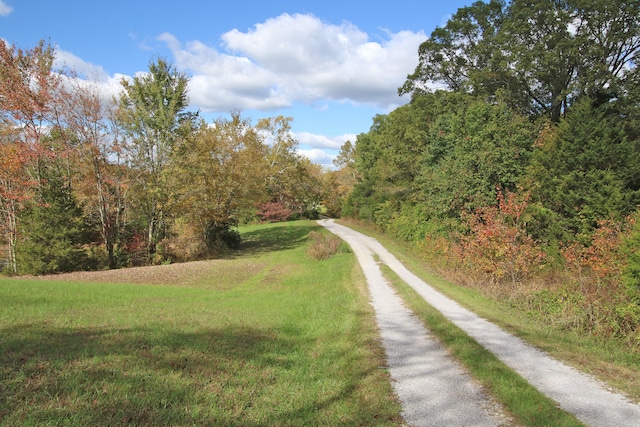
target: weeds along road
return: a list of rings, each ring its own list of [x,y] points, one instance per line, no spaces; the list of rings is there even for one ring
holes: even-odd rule
[[[595,427],[640,426],[640,406],[629,401],[622,396],[609,391],[598,381],[554,359],[471,312],[435,290],[408,270],[376,240],[329,220],[321,220],[317,222],[347,242],[354,252],[365,274],[371,294],[371,302],[374,308],[395,390],[402,402],[405,421],[416,426],[438,426],[449,425],[482,426],[499,425],[505,422],[491,401],[473,381],[468,373],[448,356],[446,350],[442,348],[409,310],[404,307],[401,300],[387,284],[375,259],[374,254],[437,310],[539,390],[586,425]]]

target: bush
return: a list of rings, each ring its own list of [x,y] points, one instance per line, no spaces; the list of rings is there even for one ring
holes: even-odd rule
[[[16,250],[19,273],[24,274],[32,274],[36,275],[68,272],[88,269],[90,265],[88,256],[83,246],[87,241],[86,225],[79,205],[71,194],[70,189],[62,185],[57,185],[53,180],[43,185],[42,198],[50,201],[34,203],[20,216],[21,224],[20,230],[21,238]]]
[[[624,236],[622,243],[621,251],[626,261],[622,275],[623,281],[627,288],[633,301],[640,304],[640,220],[640,208],[629,219],[629,230],[626,236]]]
[[[545,254],[530,235],[526,231],[526,225],[522,219],[528,203],[528,196],[507,192],[505,197],[498,188],[498,205],[479,209],[475,213],[463,216],[471,231],[462,238],[460,245],[460,255],[464,263],[473,268],[478,269],[489,276],[494,283],[500,282],[507,277],[514,285],[525,277],[530,274],[532,269],[543,265],[545,258]]]
[[[231,222],[224,222],[212,221],[209,225],[206,232],[206,242],[209,249],[216,250],[228,248],[235,249],[239,247],[241,239],[238,231],[233,229],[236,224],[232,224]]]
[[[268,202],[258,206],[258,210],[257,215],[262,223],[269,223],[280,222],[285,221],[291,218],[293,211],[286,206],[284,202]]]

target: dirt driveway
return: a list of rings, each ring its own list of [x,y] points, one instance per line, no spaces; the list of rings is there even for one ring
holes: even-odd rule
[[[561,408],[571,413],[588,426],[621,427],[640,426],[640,406],[609,390],[600,382],[554,359],[471,312],[438,292],[409,271],[390,253],[374,239],[329,220],[322,220],[317,222],[350,244],[367,278],[376,315],[387,355],[390,372],[403,407],[406,421],[414,426],[466,426],[499,425],[508,422],[497,413],[497,408],[462,368],[453,361],[407,309],[387,284],[374,258],[374,254],[436,309],[543,393],[558,403]]]

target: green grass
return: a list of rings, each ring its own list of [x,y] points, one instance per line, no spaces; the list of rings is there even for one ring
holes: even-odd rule
[[[300,222],[241,228],[246,247],[226,260],[214,261],[198,272],[186,271],[184,280],[177,276],[174,284],[92,283],[12,279],[0,279],[0,425],[187,425],[210,426],[359,425],[401,425],[400,407],[391,389],[366,292],[363,276],[351,254],[342,252],[326,260],[314,261],[306,255],[308,233],[319,228],[312,222]]]

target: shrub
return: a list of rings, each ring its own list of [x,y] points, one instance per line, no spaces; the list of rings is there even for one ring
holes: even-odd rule
[[[241,238],[239,232],[233,228],[236,224],[229,222],[224,222],[212,221],[209,225],[206,232],[206,242],[208,247],[213,250],[229,248],[235,249],[239,247]]]
[[[629,232],[623,237],[621,251],[626,261],[623,269],[622,276],[623,281],[627,288],[632,300],[640,304],[640,220],[640,208],[633,215],[629,217]]]
[[[257,214],[261,222],[266,223],[280,222],[288,220],[293,215],[293,211],[286,206],[284,202],[267,202],[269,203],[264,203],[258,206],[258,210]]]
[[[533,268],[544,265],[545,254],[530,235],[526,231],[526,225],[522,219],[528,203],[528,195],[519,195],[515,193],[507,192],[506,198],[498,188],[497,198],[498,206],[491,206],[477,209],[473,214],[463,214],[463,219],[469,228],[469,232],[462,237],[459,249],[463,262],[470,267],[490,276],[493,282],[499,282],[507,277],[514,285],[531,272]]]

